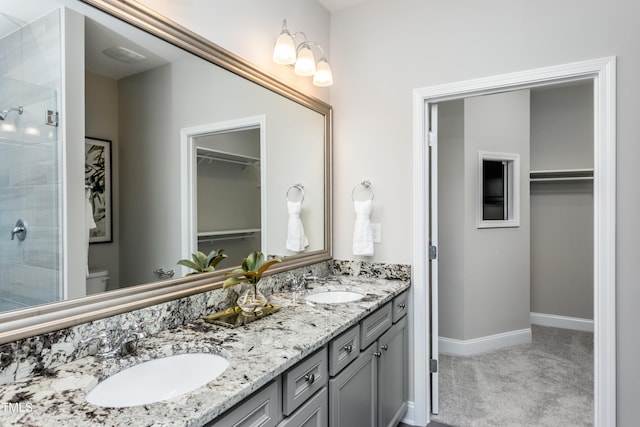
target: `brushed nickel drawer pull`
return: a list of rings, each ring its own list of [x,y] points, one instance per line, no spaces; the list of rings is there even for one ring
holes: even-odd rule
[[[403,309],[407,306],[406,305],[405,303],[402,303],[398,304],[398,307],[402,309]]]
[[[315,380],[315,374],[306,374],[304,377],[305,381],[307,381],[309,383],[313,383]]]
[[[379,358],[381,357],[382,353],[380,352],[375,352],[374,355],[375,356]]]
[[[381,346],[381,349],[385,351],[388,351],[388,345],[385,345]]]
[[[343,350],[348,353],[351,353],[353,350],[353,346],[350,344],[343,346]]]

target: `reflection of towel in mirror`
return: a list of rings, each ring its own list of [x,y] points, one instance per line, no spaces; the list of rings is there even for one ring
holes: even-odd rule
[[[372,209],[372,200],[363,200],[365,201],[354,200],[354,208],[356,215],[353,238],[353,254],[356,255],[372,256],[374,253],[374,247],[370,219],[369,217]]]
[[[288,221],[286,248],[289,250],[297,252],[301,252],[309,245],[300,216],[302,202],[297,202],[287,201]]]
[[[93,208],[90,201],[91,191],[90,189],[85,189],[85,232],[86,236],[85,237],[87,255],[88,257],[89,246],[90,230],[96,228],[96,224],[94,220]],[[88,277],[89,272],[89,268],[87,263],[87,269],[86,273]]]

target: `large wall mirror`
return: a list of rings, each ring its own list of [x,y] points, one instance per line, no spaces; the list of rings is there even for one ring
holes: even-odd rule
[[[239,264],[249,251],[258,250],[285,259],[271,272],[275,273],[331,259],[331,107],[318,99],[304,95],[243,60],[135,2],[110,0],[0,0],[0,237],[0,342],[6,342],[220,287],[224,272]],[[189,271],[175,264],[197,250],[225,249],[230,257],[214,272],[184,277]],[[305,232],[304,243],[291,245],[287,241],[291,200],[297,204]]]

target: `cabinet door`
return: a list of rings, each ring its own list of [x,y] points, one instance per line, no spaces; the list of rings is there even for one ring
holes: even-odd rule
[[[338,375],[329,381],[329,418],[331,427],[359,427],[376,426],[377,373],[377,360],[375,356],[376,348],[374,344],[361,353],[359,357],[354,361]]]
[[[379,386],[378,395],[378,427],[396,426],[405,414],[407,407],[407,393],[408,386],[407,363],[407,321],[405,316],[383,335],[378,340],[378,382]]]
[[[326,386],[323,389],[306,402],[289,417],[285,418],[277,427],[328,427],[328,391]]]

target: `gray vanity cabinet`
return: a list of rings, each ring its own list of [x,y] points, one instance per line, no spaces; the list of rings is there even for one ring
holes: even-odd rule
[[[406,293],[384,306],[364,319],[359,325],[360,331],[359,336],[360,342],[369,344],[352,363],[337,373],[330,369],[332,377],[329,382],[329,418],[331,427],[387,427],[396,426],[405,414],[407,408],[408,380],[408,332],[406,316]],[[392,322],[394,312],[396,324]]]
[[[407,408],[408,360],[407,305],[405,292],[369,315],[313,354],[289,369],[275,380],[206,426],[213,427],[391,427],[398,425]]]
[[[408,355],[408,337],[407,318],[403,317],[379,338],[377,345],[378,365],[378,427],[396,426],[405,414],[407,407],[408,383],[408,369],[407,365]]]

